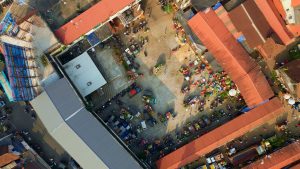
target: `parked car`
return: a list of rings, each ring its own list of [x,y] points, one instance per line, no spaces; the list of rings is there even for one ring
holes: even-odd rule
[[[136,107],[132,105],[128,106],[128,111],[130,111],[132,115],[138,118],[139,116],[140,118],[141,112],[137,107]]]
[[[200,96],[189,96],[188,98],[184,100],[184,105],[186,106],[198,103],[200,100]]]
[[[134,83],[131,87],[131,89],[129,91],[129,96],[132,97],[136,95],[142,91],[142,88],[140,87]]]
[[[199,124],[198,123],[194,123],[194,127],[197,132],[200,128],[201,128]]]
[[[7,119],[7,115],[6,114],[1,116],[0,117],[1,122],[2,121],[6,119]]]
[[[156,104],[157,102],[156,98],[154,96],[152,91],[150,90],[145,90],[143,96],[143,101],[146,103],[152,104]]]
[[[205,125],[210,125],[211,123],[211,121],[208,116],[204,116],[202,117],[203,121],[207,124]]]
[[[198,121],[198,125],[199,124],[201,128],[205,128],[206,127],[206,123],[204,122],[205,121],[200,118]]]
[[[150,126],[153,127],[157,124],[157,122],[153,117],[149,117],[151,118],[147,119],[146,123]]]
[[[141,125],[144,130],[147,129],[147,126],[145,121],[143,121],[142,120]]]

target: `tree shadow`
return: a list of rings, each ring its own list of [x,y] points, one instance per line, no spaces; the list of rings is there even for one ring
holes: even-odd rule
[[[166,63],[166,55],[167,54],[164,53],[160,54],[160,55],[157,60],[156,65],[165,65]]]

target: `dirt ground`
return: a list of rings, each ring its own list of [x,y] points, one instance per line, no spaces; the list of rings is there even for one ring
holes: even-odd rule
[[[144,137],[149,138],[160,138],[177,128],[181,128],[187,119],[189,119],[197,113],[197,108],[186,110],[183,105],[183,102],[185,95],[180,92],[180,90],[184,80],[182,75],[180,75],[178,71],[181,65],[188,63],[184,58],[187,56],[194,56],[193,52],[187,44],[181,48],[175,53],[171,55],[171,50],[173,47],[178,45],[175,37],[175,31],[173,28],[172,15],[164,13],[161,9],[159,5],[157,5],[155,1],[151,1],[147,6],[151,6],[152,10],[151,15],[148,19],[149,32],[140,34],[142,36],[148,36],[149,41],[143,49],[148,53],[146,57],[142,51],[137,58],[138,63],[141,65],[140,70],[144,75],[144,77],[137,80],[137,83],[142,86],[143,89],[151,89],[157,100],[157,103],[153,107],[156,112],[164,113],[171,109],[172,109],[177,113],[177,117],[169,120],[167,126],[160,124],[148,129],[144,132]],[[152,68],[159,62],[165,62],[166,66],[162,74],[157,76],[152,74]],[[125,101],[128,103],[137,105],[139,109],[143,109],[143,103],[141,97],[138,96]]]
[[[143,32],[133,35],[134,38],[138,38],[138,36],[148,36],[149,41],[137,57],[137,61],[141,66],[139,71],[145,75],[137,80],[137,84],[141,86],[145,90],[151,90],[156,98],[157,99],[157,103],[153,105],[154,111],[163,114],[172,109],[178,115],[174,118],[169,119],[167,125],[162,124],[158,124],[145,130],[141,135],[145,138],[151,140],[155,138],[161,138],[170,133],[174,134],[177,131],[181,130],[187,122],[191,122],[196,120],[203,115],[210,114],[211,112],[208,107],[215,96],[212,96],[207,99],[206,110],[200,113],[198,110],[198,106],[185,107],[183,102],[186,97],[194,94],[199,95],[200,91],[196,89],[191,91],[187,94],[182,94],[181,89],[184,83],[184,76],[178,71],[182,65],[187,65],[196,59],[196,56],[194,52],[188,44],[182,44],[176,37],[176,33],[173,27],[172,14],[167,14],[162,11],[160,6],[154,1],[149,1],[147,5],[151,7],[151,16],[146,18],[148,22],[149,32]],[[125,98],[120,99],[128,105],[133,105],[142,111],[144,104],[140,93],[138,95],[132,98],[125,97]],[[152,68],[159,63],[165,63],[165,67],[162,73],[158,75],[153,75]],[[197,78],[207,77],[207,71],[197,76]],[[180,44],[182,46],[175,52],[171,52],[173,48]],[[146,57],[144,51],[148,52]],[[148,15],[146,10],[146,17]]]

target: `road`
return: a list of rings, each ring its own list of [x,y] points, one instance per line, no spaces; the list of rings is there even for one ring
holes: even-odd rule
[[[28,143],[32,146],[33,145],[38,145],[40,148],[40,150],[36,150],[46,162],[49,162],[50,157],[51,158],[58,162],[62,160],[68,160],[70,157],[58,143],[50,136],[41,122],[38,118],[34,120],[34,119],[31,118],[31,113],[25,113],[24,111],[25,107],[25,103],[24,102],[20,102],[10,103],[6,102],[8,106],[12,107],[13,111],[11,115],[10,116],[10,121],[15,128],[19,131],[28,131],[29,133],[25,139],[27,139]]]

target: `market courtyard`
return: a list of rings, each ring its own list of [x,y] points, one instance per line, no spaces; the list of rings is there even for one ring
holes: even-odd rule
[[[146,17],[136,21],[138,23],[146,20],[146,29],[127,35],[121,32],[118,37],[106,43],[106,51],[109,50],[113,51],[120,48],[116,43],[121,43],[131,51],[125,50],[129,56],[132,52],[135,57],[127,56],[129,62],[119,62],[118,57],[113,55],[120,55],[123,51],[108,56],[115,58],[113,62],[110,58],[99,61],[102,67],[113,72],[118,69],[119,74],[108,80],[114,83],[122,79],[124,85],[120,85],[118,89],[113,89],[121,92],[104,104],[97,105],[97,113],[131,148],[139,157],[144,158],[150,163],[159,157],[188,142],[237,116],[238,110],[245,104],[240,96],[233,97],[229,97],[228,91],[236,88],[225,72],[222,71],[217,67],[212,66],[205,57],[200,54],[195,52],[186,39],[184,31],[173,15],[163,12],[158,4],[153,1],[148,4],[152,9],[147,8],[145,15]],[[92,100],[102,97],[98,92]],[[124,82],[124,77],[129,78],[128,83]],[[97,57],[105,56],[109,55],[98,54]],[[142,47],[135,47],[140,43]],[[104,85],[102,91],[106,90]],[[108,64],[112,68],[107,68]],[[127,84],[129,87],[124,89]],[[145,154],[151,154],[149,157]]]

